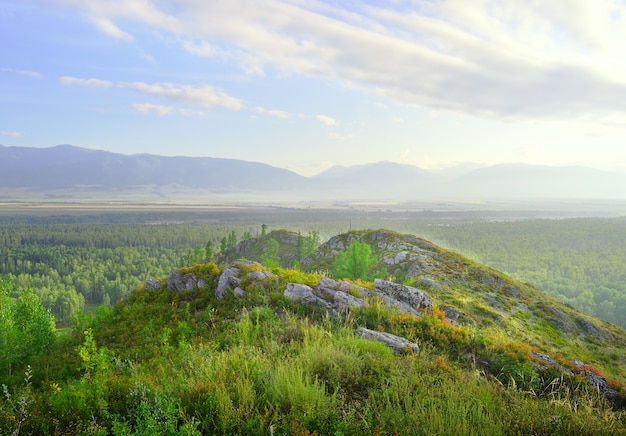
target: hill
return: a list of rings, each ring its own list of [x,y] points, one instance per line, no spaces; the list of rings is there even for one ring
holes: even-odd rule
[[[623,434],[626,430],[626,373],[626,331],[556,302],[531,287],[417,237],[383,230],[339,234],[313,250],[305,243],[316,238],[280,231],[249,239],[211,261],[174,270],[168,277],[150,279],[112,308],[101,307],[95,316],[76,319],[73,334],[48,343],[34,342],[28,362],[17,364],[0,379],[6,386],[0,408],[0,431],[40,434],[468,434]],[[336,260],[359,244],[367,244],[366,256],[376,260],[365,273],[374,280],[346,279],[323,271],[336,268]],[[263,266],[252,257],[290,265],[301,265],[301,269]],[[18,303],[34,309],[37,300]]]
[[[374,275],[383,273],[385,278],[391,277],[394,282],[408,284],[429,294],[450,321],[458,324],[503,332],[509,337],[545,351],[560,353],[602,366],[604,370],[621,379],[626,378],[626,333],[622,328],[587,315],[545,294],[531,286],[512,279],[503,273],[480,264],[415,236],[384,230],[359,230],[336,236],[321,245],[311,254],[299,256],[298,240],[305,237],[280,229],[264,236],[241,242],[236,248],[217,255],[216,261],[227,262],[239,258],[264,261],[269,240],[277,240],[280,246],[277,259],[283,266],[300,265],[311,271],[331,271],[338,252],[345,251],[354,241],[366,243],[372,250],[377,262],[372,268]],[[595,351],[598,347],[611,355],[598,355]]]

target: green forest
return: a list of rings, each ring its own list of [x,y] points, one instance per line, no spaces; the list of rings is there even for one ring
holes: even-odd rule
[[[11,279],[18,293],[31,288],[54,315],[59,325],[68,325],[73,315],[98,306],[112,304],[147,279],[166,276],[173,268],[206,259],[246,238],[258,235],[268,228],[298,231],[305,235],[315,231],[321,242],[335,234],[352,229],[385,228],[415,234],[507,273],[512,277],[531,284],[572,306],[626,328],[626,218],[532,219],[493,219],[493,213],[461,212],[439,214],[434,212],[336,211],[276,208],[245,208],[202,212],[138,212],[71,215],[0,215],[0,276]]]
[[[422,232],[427,238],[497,269],[508,273],[511,277],[530,283],[545,292],[583,311],[626,328],[626,218],[585,218],[581,219],[504,221],[500,222],[476,222],[445,226],[432,226]]]

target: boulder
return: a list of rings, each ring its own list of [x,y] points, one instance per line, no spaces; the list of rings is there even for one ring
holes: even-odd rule
[[[376,331],[362,327],[357,329],[357,334],[364,338],[378,341],[384,343],[389,348],[396,353],[400,353],[408,351],[418,353],[420,350],[418,345],[404,338],[389,333]]]
[[[157,280],[151,279],[147,279],[149,280],[146,280],[144,288],[147,290],[153,290],[160,289],[161,287],[161,283]]]
[[[389,281],[379,279],[375,279],[374,284],[374,289],[377,295],[387,302],[388,302],[402,310],[408,307],[414,310],[404,310],[410,312],[414,312],[420,309],[424,309],[428,310],[432,309],[432,302],[429,296],[425,293],[413,287],[394,283]]]
[[[224,298],[226,291],[229,287],[237,287],[241,283],[241,279],[237,277],[240,272],[240,269],[233,266],[225,267],[219,279],[217,287],[215,288],[214,295],[218,300]]]
[[[166,278],[166,284],[168,288],[171,292],[178,292],[186,290],[203,289],[206,287],[206,282],[201,279],[199,280],[195,274],[182,274],[179,270],[175,270]],[[160,288],[160,282],[159,285]]]
[[[313,289],[307,285],[292,283],[288,283],[284,291],[283,295],[295,303],[300,303],[304,305],[315,306],[315,305],[324,307],[331,310],[331,306],[323,299],[314,294]]]

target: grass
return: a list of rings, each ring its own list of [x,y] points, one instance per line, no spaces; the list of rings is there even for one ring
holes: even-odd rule
[[[276,296],[278,281],[268,290],[250,290],[250,295],[216,300],[210,289],[175,294],[166,289],[138,290],[110,311],[99,310],[84,326],[38,359],[28,386],[7,387],[13,399],[27,394],[29,400],[19,422],[23,434],[180,434],[303,435],[538,434],[626,434],[626,412],[614,410],[579,377],[555,377],[539,373],[527,355],[533,349],[498,328],[458,327],[449,323],[437,307],[418,318],[387,310],[378,298],[370,298],[366,306],[332,319],[327,314],[295,308]],[[394,354],[382,344],[355,336],[359,325],[403,336],[420,344],[420,353]],[[16,428],[15,412],[4,403],[0,403],[0,433],[10,433]],[[216,267],[198,265],[189,270],[213,284],[220,271]],[[290,270],[284,276],[308,282],[312,277]],[[81,333],[92,327],[93,335]],[[62,369],[45,372],[42,367]],[[624,389],[618,380],[612,386]]]

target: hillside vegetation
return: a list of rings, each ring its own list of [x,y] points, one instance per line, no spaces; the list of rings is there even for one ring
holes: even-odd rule
[[[312,251],[303,243],[316,237],[283,231],[270,232],[225,250],[211,261],[180,267],[167,276],[148,279],[110,309],[102,305],[93,316],[75,317],[72,335],[49,336],[52,326],[35,294],[13,299],[10,282],[3,282],[0,328],[17,338],[27,326],[37,339],[28,350],[13,348],[14,342],[4,341],[0,382],[5,386],[0,404],[0,434],[346,434],[626,434],[626,333],[620,328],[586,315],[500,273],[422,239],[385,230],[339,234]],[[367,245],[372,260],[365,278],[338,276],[337,259],[361,244]],[[383,338],[405,340],[400,348],[379,341]],[[275,264],[271,269],[255,261],[263,259]]]

